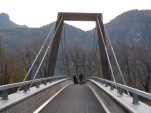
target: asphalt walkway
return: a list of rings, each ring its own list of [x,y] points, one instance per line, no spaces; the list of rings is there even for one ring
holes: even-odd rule
[[[40,113],[105,113],[103,109],[98,101],[87,85],[71,85],[65,89],[58,95],[49,103],[48,104]]]

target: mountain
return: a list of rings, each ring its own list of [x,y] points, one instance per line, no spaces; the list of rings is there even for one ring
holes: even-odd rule
[[[151,44],[151,14],[151,10],[133,10],[124,13],[118,16],[111,21],[107,24],[105,26],[106,31],[108,36],[109,37],[113,40],[112,41],[116,43],[118,39],[119,40],[122,40],[123,43],[127,43],[129,46],[133,46],[131,45],[135,44],[143,46],[150,46]]]
[[[8,15],[3,13],[1,14],[0,15],[0,37],[3,38],[3,45],[8,49],[6,50],[10,52],[8,53],[14,54],[19,53],[17,52],[21,51],[27,47],[36,48],[34,49],[39,48],[43,41],[46,37],[50,29],[50,31],[52,31],[55,24],[56,23],[52,23],[48,25],[43,26],[39,28],[29,28],[24,26],[18,25],[13,22],[10,20]],[[66,24],[65,23],[65,28],[64,33],[65,37],[68,37],[64,40],[68,41],[65,43],[68,44],[72,45],[71,42],[73,42],[75,46],[76,45],[81,42],[83,42],[81,43],[87,42],[87,33],[82,30],[78,28],[76,28],[70,25]]]
[[[150,53],[151,47],[151,10],[132,10],[123,13],[112,20],[108,23],[104,25],[105,27],[106,35],[111,41],[115,50],[116,54],[122,70],[128,83],[133,85],[135,87],[137,87],[143,89],[142,86],[148,92],[149,92],[147,88],[146,82],[147,84],[146,80],[150,80],[149,76],[151,72],[151,51]],[[17,59],[17,63],[23,59],[22,56],[25,56],[30,50],[30,52],[34,57],[37,52],[45,37],[47,36],[48,32],[53,30],[54,23],[38,28],[31,28],[24,26],[18,25],[11,21],[8,15],[4,13],[3,13],[1,14],[0,15],[0,42],[2,42],[2,46],[7,50],[8,56],[11,56],[11,59],[15,58]],[[65,43],[66,48],[67,47],[74,48],[74,47],[79,48],[86,48],[85,52],[89,49],[93,48],[95,34],[94,30],[86,31],[84,31],[71,25],[65,24],[63,37],[61,43]],[[135,86],[132,82],[136,81]],[[141,86],[138,84],[142,84]]]
[[[10,20],[9,15],[5,13],[1,13],[0,16],[0,29],[12,29],[20,27],[27,27],[25,26],[18,25]]]
[[[131,48],[134,46],[146,48],[150,48],[151,42],[151,11],[149,10],[131,10],[120,15],[115,18],[108,23],[104,25],[107,37],[109,37],[116,48],[119,48],[124,45],[125,46]],[[7,48],[10,53],[17,53],[23,49],[27,47],[33,48],[34,49],[39,48],[42,42],[46,36],[49,30],[49,29],[53,30],[54,23],[40,27],[41,28],[29,28],[24,26],[18,25],[11,21],[8,15],[4,13],[0,14],[0,35],[3,39],[4,44],[3,45]],[[89,48],[91,48],[93,45],[94,30],[88,31],[86,32],[80,29],[70,25],[66,24],[65,25],[64,34],[65,38],[63,38],[66,42],[67,47],[68,46],[81,46]]]
[[[147,92],[151,92],[151,83],[150,85],[151,78],[150,74],[151,70],[151,59],[150,61],[151,55],[151,51],[150,53],[151,47],[151,10],[131,10],[120,15],[115,18],[107,24],[105,26],[106,33],[107,35],[110,39],[117,55],[117,58],[120,64],[122,70],[125,76],[126,80],[128,84],[134,87],[136,87]]]
[[[119,42],[121,46],[123,44],[129,47],[136,46],[144,47],[149,48],[151,44],[151,11],[149,10],[132,10],[127,12],[126,12],[118,16],[105,25],[105,30],[108,38],[109,37],[112,41],[113,45],[118,45]],[[3,13],[1,14],[0,15],[0,32],[1,38],[2,36],[4,40],[4,44],[8,49],[9,51],[13,53],[15,52],[16,53],[18,49],[20,49],[24,48],[28,45],[29,46],[36,45],[35,49],[36,48],[42,43],[42,41],[46,36],[50,28],[52,29],[53,25],[53,24],[46,25],[39,28],[29,28],[24,26],[18,25],[11,21],[8,15],[4,13]],[[92,45],[92,41],[94,40],[90,37],[93,37],[94,33],[93,32],[95,31],[88,31],[86,32],[80,29],[70,25],[66,24],[65,25],[65,29],[64,31],[66,39],[65,39],[69,45],[81,45],[87,47],[93,46]]]

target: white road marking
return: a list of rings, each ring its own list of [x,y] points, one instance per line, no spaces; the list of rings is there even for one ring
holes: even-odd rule
[[[92,87],[93,86],[88,85],[88,86],[91,90],[98,100],[99,102],[102,106],[106,113],[111,113],[107,107],[104,103],[101,98]]]
[[[73,83],[69,84],[66,85],[62,88],[56,93],[52,96],[39,107],[32,113],[39,113],[43,108],[47,106],[48,102],[49,103],[60,93],[67,87],[72,84]]]

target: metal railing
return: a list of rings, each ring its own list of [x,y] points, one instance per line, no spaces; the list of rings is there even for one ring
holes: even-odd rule
[[[139,97],[141,97],[145,99],[150,101],[151,99],[151,94],[140,90],[135,88],[130,87],[119,83],[115,83],[115,82],[100,78],[96,77],[92,77],[91,79],[96,80],[106,85],[107,86],[111,86],[112,91],[114,88],[118,88],[116,89],[121,93],[118,93],[122,95],[123,92],[130,91],[128,92],[132,95],[133,99],[133,104],[138,104],[139,102]]]
[[[16,92],[18,87],[19,88],[21,89],[19,90],[24,90],[25,92],[29,90],[31,86],[32,88],[34,86],[39,87],[40,84],[47,84],[48,82],[52,82],[53,81],[63,79],[68,77],[64,76],[53,76],[55,77],[50,77],[38,79],[26,81],[15,83],[3,85],[0,86],[0,96],[3,100],[7,100],[8,98],[8,96],[11,90],[15,90],[12,92]],[[32,87],[31,85],[32,83]]]

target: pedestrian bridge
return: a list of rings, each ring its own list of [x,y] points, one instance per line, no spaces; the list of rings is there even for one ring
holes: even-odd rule
[[[151,101],[151,94],[146,93],[136,89],[120,84],[115,84],[114,82],[98,78],[99,77],[94,77],[90,78],[83,84],[74,84],[72,79],[67,77],[63,77],[57,76],[59,77],[54,77],[42,79],[38,79],[31,81],[22,82],[18,83],[5,85],[0,87],[1,94],[0,107],[0,113],[86,113],[84,112],[91,113],[146,113],[151,113],[151,107],[140,100],[139,97]],[[12,91],[10,90],[16,88],[20,86],[23,88],[19,91],[12,93],[8,95],[8,91]],[[24,86],[30,86],[28,85],[32,82],[33,82],[33,86],[28,89]],[[127,92],[128,90],[129,94]]]
[[[52,34],[49,32],[26,75],[23,81],[18,83],[8,84],[0,86],[0,113],[151,113],[151,105],[150,107],[151,99],[151,94],[142,91],[128,86],[121,70],[113,48],[109,39],[106,38],[103,25],[102,19],[102,15],[98,13],[59,13],[57,21]],[[101,69],[101,75],[93,75],[85,77],[82,82],[75,84],[73,76],[69,75],[55,75],[54,73],[57,57],[59,45],[61,38],[61,34],[63,26],[64,20],[81,21],[96,21],[96,30],[99,48]],[[109,44],[112,53],[118,70],[122,79],[122,83],[117,82],[108,52],[107,43]],[[53,38],[48,38],[51,36]]]

